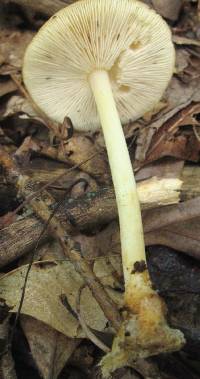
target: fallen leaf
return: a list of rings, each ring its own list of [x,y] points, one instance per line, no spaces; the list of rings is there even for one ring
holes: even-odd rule
[[[199,125],[199,123],[195,118],[200,112],[200,104],[191,104],[181,111],[179,112],[168,121],[163,124],[154,134],[152,138],[150,146],[146,154],[145,163],[154,161],[165,156],[172,156],[180,159],[187,160],[198,161],[200,152],[200,142],[195,136],[192,130],[192,134],[180,134],[179,130],[181,126],[188,125]],[[179,131],[179,134],[176,133]]]
[[[108,166],[105,157],[104,152],[100,151],[92,141],[84,135],[76,134],[71,138],[63,143],[63,145],[58,148],[50,145],[45,142],[38,142],[40,147],[40,153],[44,155],[53,159],[56,159],[62,162],[65,162],[71,165],[76,165],[81,164],[81,168],[87,173],[99,178],[100,180],[104,180],[104,177],[106,177],[108,172]],[[82,162],[87,161],[86,163],[82,164]]]
[[[153,117],[154,116],[166,107],[167,103],[162,101],[159,101],[154,107],[152,110],[144,114],[142,118],[143,118],[144,121],[149,123]]]
[[[12,96],[7,103],[5,113],[4,111],[3,118],[19,113],[24,113],[24,115],[19,116],[22,118],[32,118],[39,119],[39,118],[34,110],[29,103],[24,97],[17,95],[13,96]]]
[[[182,228],[183,223],[188,223],[189,219],[190,220],[196,219],[200,217],[200,197],[198,197],[174,206],[169,206],[147,211],[144,213],[143,222],[144,231],[149,232],[155,230],[159,230],[164,228],[168,228],[172,226],[172,224],[177,224],[179,223]],[[195,222],[195,227],[197,223],[199,222]]]
[[[41,375],[43,379],[48,379],[52,377],[56,379],[73,352],[77,346],[80,342],[80,339],[75,339],[69,338],[53,329],[47,325],[42,322],[25,315],[21,315],[20,319],[20,323],[30,347],[31,353],[35,361]]]
[[[167,158],[148,164],[143,167],[137,172],[135,176],[137,181],[145,180],[155,176],[158,178],[181,178],[182,172],[184,165],[184,161],[182,160],[178,160],[169,158],[165,157]]]
[[[0,79],[0,97],[4,96],[12,92],[16,91],[17,87],[15,83],[10,79],[6,80],[1,80],[1,76]]]
[[[61,301],[60,296],[65,294],[71,307],[76,311],[76,305],[78,293],[80,288],[83,284],[83,280],[75,270],[73,265],[67,261],[60,262],[46,261],[34,263],[29,274],[26,291],[21,313],[31,316],[36,319],[45,323],[66,336],[71,338],[76,337],[80,338],[84,336],[80,328],[77,320],[64,306]],[[12,308],[11,312],[16,312],[18,308],[25,276],[27,270],[27,266],[23,266],[18,269],[12,271],[0,278],[0,286],[1,284],[0,294]],[[88,327],[98,331],[106,330],[107,320],[103,312],[87,287],[82,290],[80,302],[81,313]],[[109,293],[113,300],[121,304],[121,295],[110,289]],[[111,269],[108,265],[107,271],[96,272],[97,276],[104,277],[112,275]]]
[[[143,223],[145,235],[145,242],[147,246],[152,245],[164,245],[185,253],[194,257],[199,260],[200,258],[199,246],[200,236],[200,196],[174,206],[169,206],[143,211]],[[106,250],[109,260],[113,258],[113,276],[111,285],[115,287],[117,282],[113,282],[114,272],[116,272],[120,277],[120,272],[116,265],[115,257],[121,253],[120,243],[119,228],[118,224],[113,222],[109,227],[103,230],[96,238],[96,249],[101,251],[102,255]],[[106,267],[106,263],[103,259],[102,269]]]
[[[95,145],[87,136],[79,135],[75,135],[67,141],[64,146],[64,154],[69,160],[73,165],[78,164],[95,154],[96,151],[97,155],[94,159],[90,160],[82,166],[83,170],[90,174],[94,175],[99,177],[108,171],[108,169],[104,155],[98,151]],[[62,154],[61,150],[59,154]]]
[[[178,19],[179,13],[181,9],[182,5],[182,0],[164,0],[166,1],[160,0],[152,0],[152,3],[154,7],[154,9],[164,17],[170,20],[175,21]]]
[[[181,48],[176,50],[176,74],[182,73],[188,66],[190,62],[190,54],[184,49]]]
[[[138,162],[142,162],[145,160],[146,154],[148,150],[151,143],[153,137],[155,133],[155,129],[150,127],[151,128],[146,127],[141,129],[139,135],[137,139],[137,145],[135,153],[135,163],[136,167]]]
[[[156,115],[156,119],[149,125],[140,129],[139,136],[137,140],[137,145],[136,149],[135,156],[136,161],[144,161],[147,152],[152,142],[152,138],[157,131],[167,123],[173,122],[173,118],[177,115],[194,101],[199,103],[200,99],[200,81],[191,81],[189,85],[184,84],[177,78],[173,77],[167,90],[166,90],[164,98],[168,106],[160,113]]]
[[[186,253],[191,256],[199,260],[200,258],[199,248],[200,240],[200,219],[199,218],[181,223],[177,224],[173,223],[172,225],[162,229],[158,229],[149,233],[145,233],[145,242],[146,246],[153,245],[162,245],[167,246],[176,250],[180,252]]]
[[[150,162],[155,161],[161,158],[166,156],[169,157],[173,157],[179,159],[185,159],[186,157],[186,151],[187,139],[185,136],[181,135],[177,136],[178,137],[168,135],[157,145],[156,149],[152,149],[152,153],[147,153],[147,155],[146,162]]]
[[[200,234],[200,196],[174,206],[168,206],[164,208],[158,208],[144,212],[143,215],[143,225],[145,233],[145,241],[147,245],[164,245],[186,253],[200,260],[199,246]]]
[[[74,178],[74,183],[73,187],[71,191],[71,197],[73,198],[77,198],[84,195],[87,192],[96,191],[98,190],[98,186],[95,180],[85,172],[79,172]]]
[[[26,48],[32,39],[34,35],[34,33],[30,31],[19,31],[19,29],[12,29],[14,30],[3,28],[5,29],[1,29],[0,40],[0,48],[1,64],[4,65],[0,68],[0,72],[5,74],[5,73],[9,74],[11,70],[17,71],[17,69],[21,68],[22,64],[23,55]]]

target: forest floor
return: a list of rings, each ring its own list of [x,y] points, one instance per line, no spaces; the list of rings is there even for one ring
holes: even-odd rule
[[[51,122],[36,109],[24,87],[21,73],[24,51],[39,28],[53,13],[74,1],[54,0],[29,1],[25,0],[2,0],[0,6],[0,263],[1,270],[0,279],[0,378],[5,379],[62,379],[101,378],[99,363],[107,348],[111,346],[113,334],[112,321],[116,319],[121,306],[124,287],[121,263],[119,230],[115,200],[102,131],[81,133],[75,131],[70,119],[65,119],[62,126]],[[135,122],[125,125],[124,130],[136,176],[144,226],[148,265],[153,284],[168,306],[168,320],[171,326],[181,330],[187,342],[181,351],[170,354],[164,354],[141,361],[134,367],[118,369],[113,375],[112,379],[200,379],[200,169],[199,165],[200,155],[200,0],[149,0],[145,1],[165,18],[171,29],[176,50],[176,63],[174,75],[162,99],[154,110]],[[71,254],[70,244],[64,248],[49,226],[54,217],[69,237],[71,245],[79,247],[82,259],[78,273]],[[84,276],[94,281],[97,277],[109,297],[117,304],[117,308],[105,313],[107,298],[98,303],[100,287],[96,286],[93,295],[85,283]]]

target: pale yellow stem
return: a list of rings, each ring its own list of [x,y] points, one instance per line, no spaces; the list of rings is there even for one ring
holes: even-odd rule
[[[119,217],[121,241],[122,257],[125,283],[127,287],[135,261],[146,260],[143,231],[140,208],[134,175],[125,138],[113,96],[109,75],[106,71],[95,71],[90,76],[90,83],[95,99],[102,127],[106,145],[112,176],[115,191]]]

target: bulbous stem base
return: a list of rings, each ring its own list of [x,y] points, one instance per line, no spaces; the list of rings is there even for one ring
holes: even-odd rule
[[[102,359],[101,364],[102,372],[104,377],[108,377],[112,372],[121,367],[128,366],[134,367],[134,364],[138,359],[145,358],[162,353],[177,351],[181,349],[185,342],[184,336],[179,330],[173,329],[167,324],[166,317],[166,307],[163,301],[157,293],[151,288],[149,276],[147,270],[142,273],[137,273],[133,275],[131,285],[127,290],[125,297],[125,303],[124,320],[119,331],[114,340],[111,353],[109,353]],[[129,297],[131,294],[131,300]]]

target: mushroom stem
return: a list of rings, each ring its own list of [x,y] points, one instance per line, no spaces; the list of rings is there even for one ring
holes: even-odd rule
[[[109,160],[114,187],[115,191],[119,217],[121,241],[122,257],[125,285],[127,288],[135,262],[146,261],[144,239],[140,207],[135,180],[128,150],[121,123],[116,107],[111,87],[109,75],[105,70],[99,70],[92,73],[89,78],[90,83],[95,99],[102,127]]]
[[[161,352],[169,352],[178,350],[184,345],[184,338],[181,332],[170,328],[166,321],[166,309],[163,301],[152,287],[146,264],[145,249],[140,208],[133,171],[126,142],[112,92],[109,76],[106,71],[94,71],[89,78],[90,83],[95,99],[101,122],[108,154],[115,192],[119,216],[121,240],[122,257],[125,283],[124,305],[125,304],[124,320],[113,342],[112,349],[103,359],[101,363],[103,377],[108,377],[115,369],[129,365],[141,358],[143,358],[158,354]]]

